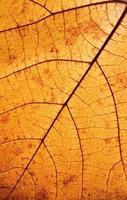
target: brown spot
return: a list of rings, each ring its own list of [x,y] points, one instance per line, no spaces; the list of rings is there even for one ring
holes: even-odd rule
[[[127,87],[127,77],[126,73],[120,73],[122,74],[118,74],[116,79],[116,83],[125,88]]]
[[[0,117],[0,122],[4,124],[5,124],[9,121],[10,117],[10,114],[8,113],[5,114]]]
[[[50,51],[52,53],[58,53],[58,49],[56,47],[52,47]]]
[[[98,39],[99,39],[105,35],[106,33],[102,30],[101,29],[98,25],[94,20],[90,20],[90,21],[82,23],[80,26],[81,31],[85,34],[86,33],[92,35],[93,38],[97,40]]]
[[[38,182],[38,178],[37,176],[35,180]]]
[[[34,80],[40,85],[43,86],[43,84],[42,80],[40,76],[33,75],[32,78]]]
[[[65,42],[65,45],[69,46],[68,45],[70,46],[73,45],[76,41],[77,37],[81,34],[80,33],[79,27],[68,27],[70,28],[66,28],[68,29],[66,30],[68,34],[67,33],[67,38]]]
[[[17,147],[15,151],[14,152],[16,156],[18,156],[23,153],[23,150],[22,149]]]
[[[105,139],[106,144],[111,144],[112,142],[112,138],[109,138]]]
[[[49,74],[50,72],[48,68],[46,68],[42,71],[46,74]]]
[[[33,165],[36,164],[35,160],[33,160]]]
[[[70,183],[74,181],[75,175],[70,175],[70,176],[63,180],[63,185],[66,186]]]
[[[55,103],[56,101],[56,96],[55,98],[54,94],[52,90],[51,95],[50,102]]]
[[[7,141],[10,139],[8,137],[4,137],[4,140]]]
[[[102,105],[102,100],[99,98],[96,100],[99,105]]]
[[[14,55],[9,55],[9,62],[12,63],[16,60],[16,56]]]
[[[92,196],[90,195],[92,194],[88,193],[88,197]]]
[[[16,56],[14,55],[9,55],[9,58],[5,59],[5,62],[9,63],[7,64],[11,64],[16,60]]]
[[[65,41],[65,45],[69,46],[73,45],[74,42],[72,40],[68,39]]]
[[[21,37],[25,37],[28,33],[28,31],[27,27],[22,27],[19,29]]]
[[[22,71],[17,71],[16,74],[16,78],[17,76],[20,80],[21,77],[21,80],[24,72],[25,71],[20,70]]]
[[[35,178],[35,172],[31,171],[33,172],[30,172],[31,176],[34,176]]]
[[[117,137],[115,138],[109,138],[105,139],[106,144],[112,144],[112,145],[117,143],[118,142],[118,138]]]
[[[33,19],[29,19],[28,21],[29,23],[33,23],[35,21]]]
[[[80,35],[80,31],[78,27],[70,27],[67,29],[67,33],[68,31],[72,36],[76,36],[76,37]]]
[[[33,145],[32,144],[28,144],[28,148],[32,148]]]
[[[99,39],[105,35],[106,33],[102,31],[95,21],[93,20],[89,20],[91,21],[84,21],[84,22],[79,24],[78,26],[74,27],[69,27],[67,30],[68,35],[66,40],[65,43],[67,45],[73,45],[76,41],[76,40],[79,36],[79,35],[83,34],[83,35],[85,34],[92,35],[93,38],[97,40],[98,39]]]
[[[48,195],[46,191],[41,189],[41,190],[38,191],[36,195],[35,200],[48,200],[48,198],[49,200]]]
[[[25,2],[23,5],[21,12],[21,13],[25,13],[28,9],[28,2]]]

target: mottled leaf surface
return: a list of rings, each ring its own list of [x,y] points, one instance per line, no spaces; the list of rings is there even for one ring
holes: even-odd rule
[[[127,200],[127,1],[122,1],[77,0],[1,0],[0,3],[0,200],[116,200]]]

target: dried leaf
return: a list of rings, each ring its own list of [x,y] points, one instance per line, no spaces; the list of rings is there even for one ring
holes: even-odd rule
[[[127,196],[127,87],[127,2],[122,0],[121,1],[77,0],[11,0],[9,1],[1,0],[0,7],[0,59],[1,63],[0,72],[0,155],[0,200],[93,200],[125,200]]]

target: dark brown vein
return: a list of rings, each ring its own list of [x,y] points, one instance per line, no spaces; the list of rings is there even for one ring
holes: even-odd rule
[[[122,161],[120,160],[116,163],[115,163],[109,171],[107,179],[106,188],[106,199],[109,200],[107,199],[108,195],[108,189],[110,176],[112,171],[115,167],[116,165],[117,167],[117,163],[118,164]]]
[[[60,58],[62,59],[55,58],[57,59],[52,59],[41,61],[37,63],[35,63],[26,67],[13,72],[4,76],[0,77],[0,80],[6,78],[19,72],[21,72],[30,68],[32,68],[38,65],[45,64],[43,63],[56,62],[71,62],[80,63],[85,64],[83,63],[90,64],[90,61],[75,60],[74,59],[70,60],[72,59],[64,59]]]
[[[45,148],[46,148],[47,151],[51,159],[55,169],[56,179],[56,187],[55,200],[57,199],[58,191],[58,177],[57,172],[58,174],[57,169],[57,168],[54,160],[50,152],[45,143],[43,143]]]
[[[1,112],[0,111],[0,115],[7,114],[5,113],[11,112],[20,108],[24,107],[28,105],[35,105],[33,104],[37,105],[41,104],[42,105],[59,105],[59,106],[64,104],[60,103],[62,104],[58,103],[54,103],[46,102],[27,102],[29,103],[25,103],[18,106],[15,106],[14,108]]]
[[[68,9],[67,9],[60,11],[52,13],[47,16],[44,16],[46,17],[40,19],[40,20],[35,21],[31,23],[18,26],[10,28],[4,30],[0,30],[0,33],[2,33],[17,29],[28,26],[33,25],[42,21],[45,20],[45,19],[58,14],[67,12],[77,9],[77,10],[82,8],[96,6],[96,5],[109,4],[115,3],[124,4],[126,5],[127,4],[126,1],[122,0],[121,1],[117,0],[113,0],[111,1],[107,1],[92,3],[85,5],[80,6]]]
[[[51,14],[52,13],[48,8],[37,2],[33,0],[29,0],[32,2],[35,4],[36,4],[41,7],[45,9],[47,12]]]
[[[111,86],[108,79],[99,63],[98,64],[98,60],[97,62],[98,66],[102,73],[107,83],[112,96],[113,101],[115,110],[117,124],[118,134],[118,141],[119,145],[120,157],[122,163],[123,169],[125,176],[127,182],[127,176],[125,168],[125,166],[122,153],[121,141],[120,132],[120,125],[118,113],[117,106],[114,94]]]
[[[70,95],[65,102],[57,114],[50,126],[46,133],[43,137],[41,141],[33,155],[29,161],[26,167],[20,176],[18,180],[15,184],[14,186],[5,199],[5,200],[9,200],[8,199],[13,192],[16,188],[18,184],[22,178],[32,161],[36,155],[41,146],[44,142],[44,141],[52,128],[62,112],[67,105],[71,98],[75,93],[78,88],[88,73],[91,69],[94,64],[94,62],[95,64],[98,58],[101,54],[104,49],[114,34],[116,30],[117,30],[125,16],[127,12],[127,8],[126,6],[123,12],[113,29],[105,41],[101,48],[93,59],[90,65],[87,69],[84,74],[79,81],[73,90]]]
[[[81,153],[82,167],[82,174],[81,187],[81,198],[80,199],[82,200],[83,198],[83,176],[84,178],[83,168],[84,164],[83,153],[81,141],[79,133],[78,128],[75,121],[72,113],[68,105],[67,104],[67,108],[69,112],[71,118],[73,122],[74,126],[76,130],[79,143]]]

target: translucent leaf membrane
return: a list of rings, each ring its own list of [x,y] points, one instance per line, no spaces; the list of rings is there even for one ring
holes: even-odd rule
[[[126,1],[100,1],[64,0],[60,1],[50,0],[8,1],[2,0],[0,4],[0,114],[0,200],[116,200],[125,200],[127,196],[127,114],[127,37],[127,12]]]

